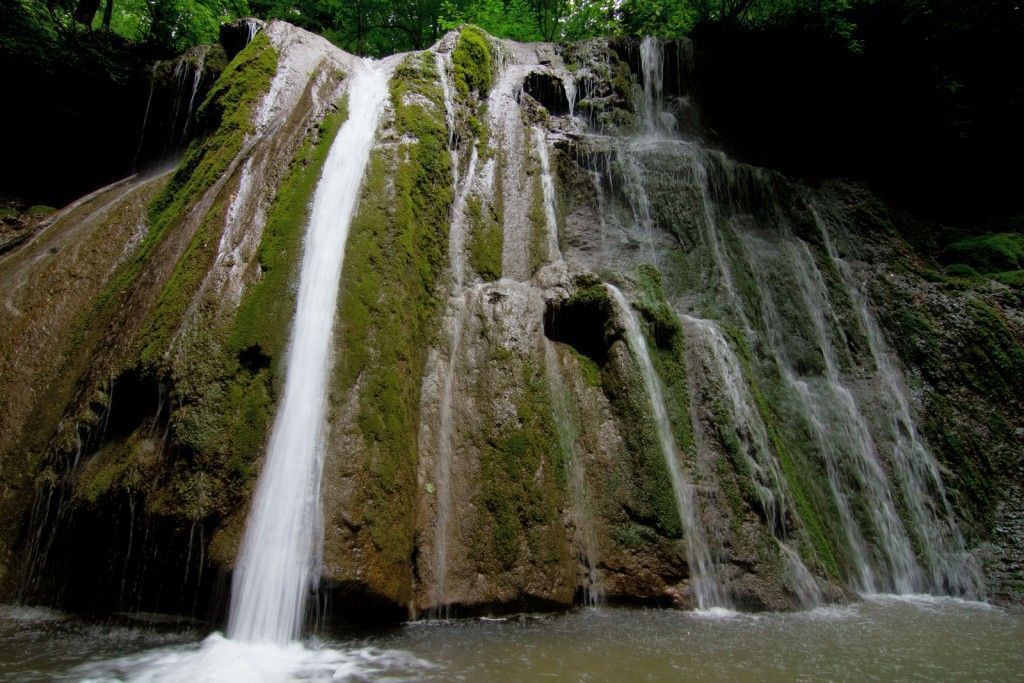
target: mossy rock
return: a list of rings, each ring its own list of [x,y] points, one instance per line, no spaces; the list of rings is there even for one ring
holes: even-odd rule
[[[493,82],[492,57],[488,34],[474,25],[466,25],[460,31],[455,47],[452,52],[452,61],[455,73],[455,85],[462,98],[469,98],[471,93],[475,93],[478,98],[485,99]]]
[[[40,218],[48,215],[56,211],[57,209],[53,207],[45,205],[34,205],[27,209],[26,214],[33,218]]]
[[[998,233],[964,239],[951,244],[944,250],[944,256],[948,261],[958,264],[964,264],[985,273],[1017,270],[1024,267],[1024,233]]]
[[[468,251],[468,264],[486,282],[498,280],[501,276],[502,266],[503,231],[502,226],[490,203],[486,209],[482,205],[480,197],[473,195],[466,199],[466,212],[469,220]]]

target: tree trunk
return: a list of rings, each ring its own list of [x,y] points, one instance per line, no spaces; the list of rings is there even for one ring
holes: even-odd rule
[[[109,30],[111,23],[114,0],[106,0],[102,21],[102,25],[104,29]]]
[[[74,11],[74,18],[75,22],[79,23],[91,28],[94,19],[99,7],[99,0],[79,0]]]

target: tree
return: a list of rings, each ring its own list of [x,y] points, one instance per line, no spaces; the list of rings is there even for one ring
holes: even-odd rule
[[[99,0],[79,0],[74,11],[74,20],[79,23],[91,28],[92,23],[99,7]]]

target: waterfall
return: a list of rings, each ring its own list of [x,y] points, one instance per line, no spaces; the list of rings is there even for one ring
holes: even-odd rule
[[[598,572],[598,543],[590,504],[587,497],[584,472],[576,444],[578,433],[573,415],[571,396],[565,387],[558,353],[554,342],[544,336],[545,366],[552,403],[555,428],[560,446],[567,463],[570,492],[582,557],[587,572],[586,595],[587,603],[592,606],[600,604],[603,593]]]
[[[645,186],[642,169],[637,159],[637,152],[645,146],[643,142],[637,143],[625,143],[617,145],[615,154],[616,170],[621,174],[622,191],[627,197],[635,226],[642,232],[643,247],[646,251],[645,260],[656,267],[660,265],[659,253],[655,246],[655,224],[650,211],[650,202]]]
[[[554,181],[550,169],[549,157],[546,136],[541,127],[537,126],[533,130],[541,166],[541,179],[548,243],[548,255],[550,262],[557,262],[563,260],[559,244],[557,216],[555,205],[555,192]]]
[[[733,283],[733,274],[725,253],[725,248],[718,230],[718,218],[716,208],[712,198],[710,177],[704,158],[704,151],[698,145],[691,143],[681,143],[681,150],[688,161],[687,165],[693,185],[697,188],[700,198],[705,240],[715,265],[721,276],[721,282],[725,289],[727,300],[734,308],[746,332],[752,335],[752,327]]]
[[[575,118],[575,108],[578,91],[577,83],[575,77],[572,73],[564,73],[561,78],[568,102],[570,119]]]
[[[678,451],[673,434],[664,399],[662,384],[655,371],[641,327],[634,311],[619,289],[609,283],[607,287],[622,314],[625,325],[626,340],[639,365],[645,389],[648,396],[660,446],[669,473],[679,515],[685,537],[687,559],[694,593],[699,609],[726,606],[726,601],[719,586],[707,541],[697,513],[693,486],[680,464]]]
[[[787,565],[791,584],[802,605],[811,606],[820,604],[822,600],[820,589],[797,553],[786,542],[786,514],[798,515],[788,495],[786,482],[768,436],[767,429],[745,379],[740,362],[716,322],[684,315],[682,321],[704,341],[714,370],[720,383],[735,430],[744,448],[744,456],[751,473],[751,483],[757,494],[769,528],[779,544],[781,554]]]
[[[662,41],[656,37],[647,36],[641,40],[640,50],[644,103],[643,110],[645,129],[648,134],[656,134],[663,126],[662,118],[663,110],[663,73],[664,51]]]
[[[826,284],[804,242],[795,248],[791,242],[789,250],[801,300],[810,317],[818,346],[825,364],[824,388],[826,405],[834,406],[834,428],[840,429],[840,442],[847,446],[847,457],[836,451],[836,444],[826,445],[829,457],[842,459],[852,465],[871,520],[873,533],[887,567],[887,578],[893,590],[900,593],[916,592],[921,589],[921,572],[908,536],[897,511],[895,499],[879,457],[878,449],[866,419],[850,391],[840,377],[834,346],[828,336],[826,317],[835,320],[837,316],[828,299]],[[871,583],[865,580],[861,589],[871,591]],[[823,398],[818,398],[812,410],[819,410]]]
[[[253,18],[245,18],[243,21],[245,25],[247,34],[246,39],[246,44],[252,41],[256,35],[264,26],[264,24],[261,20]]]
[[[387,97],[389,70],[375,62],[356,63],[349,88],[349,116],[331,147],[314,198],[302,258],[295,315],[287,354],[285,383],[234,574],[228,634],[233,639],[283,644],[299,636],[304,621],[306,597],[316,582],[317,532],[320,528],[319,489],[326,425],[326,403],[331,362],[332,336],[346,239],[379,119]]]
[[[821,233],[827,256],[840,273],[848,296],[866,333],[870,353],[881,381],[881,398],[885,405],[888,418],[885,425],[892,442],[893,464],[903,489],[903,496],[930,573],[930,591],[980,598],[984,592],[980,571],[974,559],[968,554],[951,505],[948,499],[936,459],[921,439],[912,416],[896,360],[890,352],[877,322],[868,307],[866,298],[858,287],[849,266],[838,254],[830,238],[827,227],[813,206],[812,213]]]

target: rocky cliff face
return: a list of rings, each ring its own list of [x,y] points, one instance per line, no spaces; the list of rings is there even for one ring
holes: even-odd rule
[[[1019,291],[997,283],[954,280],[938,273],[901,238],[914,220],[889,210],[860,185],[838,182],[813,187],[730,159],[709,146],[691,103],[694,64],[685,44],[595,41],[562,47],[497,41],[470,27],[450,34],[429,51],[400,56],[347,245],[336,324],[328,445],[321,491],[324,515],[321,587],[330,618],[377,618],[563,608],[583,600],[693,606],[699,585],[714,585],[717,603],[745,609],[788,609],[851,598],[856,591],[941,592],[1019,602],[1023,591],[1020,546],[1022,323]],[[199,135],[172,173],[125,179],[46,218],[38,234],[1,256],[0,441],[2,584],[8,597],[84,610],[160,610],[218,619],[281,384],[306,214],[328,148],[345,118],[351,56],[288,24],[273,21],[233,57],[198,109]]]

